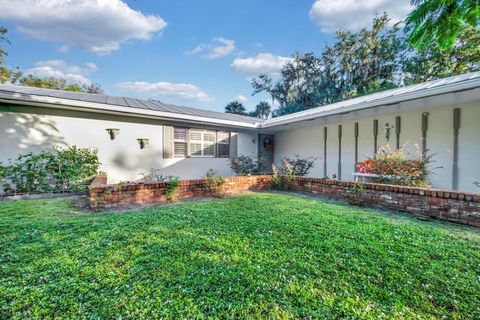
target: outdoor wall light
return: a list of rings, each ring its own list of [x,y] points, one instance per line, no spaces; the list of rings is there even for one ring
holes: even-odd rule
[[[107,129],[105,130],[107,131],[109,135],[111,140],[114,140],[119,133],[120,129],[112,128]]]
[[[142,138],[138,138],[137,141],[139,142],[140,148],[140,149],[144,149],[147,144],[148,146],[149,140],[150,139]]]
[[[384,127],[383,130],[384,128],[385,137],[386,141],[389,141],[390,137],[390,130],[394,128],[395,127],[391,125],[387,122]]]

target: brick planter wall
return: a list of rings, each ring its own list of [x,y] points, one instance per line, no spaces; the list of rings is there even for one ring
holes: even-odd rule
[[[480,227],[480,193],[467,193],[448,190],[444,190],[420,188],[391,185],[368,183],[359,183],[343,181],[319,179],[302,177],[295,177],[290,184],[291,190],[322,195],[356,204],[371,206],[427,216],[436,219],[443,220]]]
[[[106,177],[105,180],[95,179],[91,186],[89,193],[90,208],[94,210],[126,207],[139,204],[158,203],[162,203],[167,202],[165,183],[137,183],[118,185],[105,185]],[[269,176],[252,176],[248,177],[231,177],[225,179],[225,183],[219,192],[230,195],[236,194],[248,191],[270,189],[271,185]],[[204,180],[181,180],[177,196],[178,200],[203,197],[210,197],[214,196],[206,190],[204,186]]]
[[[326,196],[335,199],[346,201],[350,203],[376,207],[423,215],[436,219],[443,220],[480,227],[480,193],[466,193],[447,190],[428,189],[390,185],[367,183],[362,183],[302,177],[295,177],[288,188],[293,191],[303,192]],[[106,176],[94,180],[90,189],[90,207],[94,210],[125,207],[140,204],[167,202],[164,183],[141,183],[118,185],[106,185]],[[253,176],[251,177],[235,177],[227,178],[222,192],[232,195],[248,191],[271,189],[270,176]],[[179,185],[178,200],[200,197],[213,196],[205,190],[203,180],[182,180]]]

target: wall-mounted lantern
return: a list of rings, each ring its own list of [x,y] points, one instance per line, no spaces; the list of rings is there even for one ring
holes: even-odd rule
[[[107,131],[109,135],[111,140],[114,140],[119,133],[120,131],[120,129],[112,128],[107,129],[105,130]]]
[[[149,140],[150,139],[142,138],[138,138],[137,141],[139,142],[140,148],[140,149],[144,149],[147,144],[148,146]]]
[[[388,123],[386,123],[384,127],[385,137],[386,141],[389,141],[390,137],[390,130],[394,128],[394,126],[393,126]]]

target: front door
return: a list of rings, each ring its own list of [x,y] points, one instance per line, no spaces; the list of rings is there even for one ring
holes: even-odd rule
[[[261,159],[264,164],[264,168],[265,172],[270,173],[272,172],[272,165],[274,161],[274,136],[269,134],[262,134],[260,133],[258,137],[258,153],[259,159]]]

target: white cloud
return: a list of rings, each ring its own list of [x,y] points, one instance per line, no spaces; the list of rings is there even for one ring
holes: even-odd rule
[[[69,47],[65,45],[63,45],[59,47],[58,50],[60,53],[67,53],[69,51]]]
[[[84,64],[84,66],[69,65],[65,61],[61,60],[43,60],[35,63],[33,68],[27,70],[25,73],[31,75],[42,78],[61,78],[66,79],[67,83],[84,84],[88,85],[92,83],[88,76],[93,72],[97,71],[98,67],[94,63],[90,62]]]
[[[168,25],[160,16],[143,14],[130,8],[127,4],[119,0],[16,0],[14,4],[8,0],[0,0],[0,19],[15,22],[19,31],[35,39],[62,43],[60,52],[66,52],[70,46],[78,46],[98,54],[108,54],[113,51],[119,49],[120,45],[130,39],[149,39],[153,34],[158,33]]]
[[[155,97],[170,99],[177,99],[186,101],[209,102],[215,101],[214,98],[210,96],[200,88],[192,84],[182,83],[158,82],[153,83],[145,82],[123,82],[115,84],[115,87],[127,91],[131,91],[139,93],[151,95]]]
[[[370,27],[372,19],[375,13],[381,14],[386,11],[391,19],[390,23],[392,24],[403,21],[411,10],[410,4],[410,0],[320,0],[316,0],[312,6],[309,15],[311,20],[320,27],[321,31],[326,32],[334,32],[341,28],[353,31],[357,31],[363,27]]]
[[[263,73],[275,76],[287,62],[293,61],[293,58],[278,56],[268,53],[261,53],[254,57],[244,58],[236,58],[231,65],[233,69],[242,73],[248,76],[255,76]]]
[[[247,102],[248,100],[248,98],[242,95],[239,95],[235,97],[231,100],[234,101],[236,101],[241,103],[243,104]]]
[[[198,45],[189,52],[192,54],[200,54],[204,57],[211,60],[221,58],[226,56],[232,53],[235,49],[235,41],[221,37],[212,38],[212,42],[207,44],[206,43],[202,43]]]

